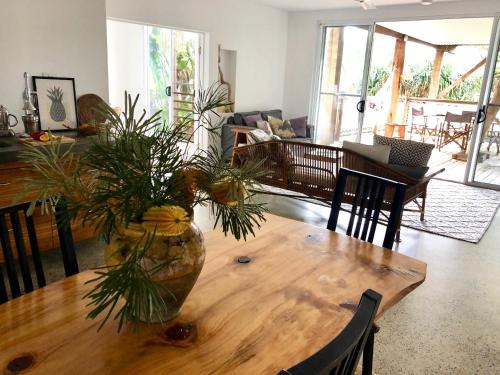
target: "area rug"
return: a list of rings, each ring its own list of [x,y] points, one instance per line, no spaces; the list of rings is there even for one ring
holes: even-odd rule
[[[458,183],[434,179],[429,183],[427,196],[425,220],[420,222],[420,213],[404,211],[402,225],[411,228],[473,243],[478,243],[489,227],[500,205],[500,192],[492,190],[468,186]],[[407,208],[415,208],[408,204]]]
[[[500,205],[500,192],[492,190],[474,187],[448,181],[433,179],[428,185],[425,219],[422,223],[418,212],[404,211],[402,225],[414,229],[452,238],[473,243],[478,243],[487,231]],[[263,185],[261,189],[267,193],[281,195],[292,195],[304,200],[308,200],[305,195],[274,187]],[[413,203],[406,206],[406,208],[417,209]]]

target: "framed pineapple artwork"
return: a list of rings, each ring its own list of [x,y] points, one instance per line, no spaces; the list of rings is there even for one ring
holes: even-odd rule
[[[37,94],[37,104],[40,120],[41,130],[49,130],[53,131],[62,130],[74,130],[78,127],[76,100],[75,83],[74,78],[53,77],[41,76],[33,76],[33,87]]]

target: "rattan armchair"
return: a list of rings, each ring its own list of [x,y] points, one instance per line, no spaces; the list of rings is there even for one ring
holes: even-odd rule
[[[424,177],[417,179],[404,174],[392,168],[388,165],[374,161],[355,152],[336,147],[287,141],[281,140],[243,146],[234,149],[234,163],[238,165],[247,161],[261,161],[266,172],[258,181],[264,184],[288,190],[325,202],[331,202],[338,172],[342,167],[370,174],[406,184],[407,188],[404,201],[404,206],[414,201],[420,214],[420,219],[424,221],[427,186],[431,179],[445,170],[429,171]],[[352,197],[356,193],[352,187]]]

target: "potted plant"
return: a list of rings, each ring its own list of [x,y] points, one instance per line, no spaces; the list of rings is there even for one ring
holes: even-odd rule
[[[101,327],[115,310],[114,318],[119,320],[118,329],[128,322],[161,323],[175,317],[201,271],[205,257],[203,235],[194,222],[193,208],[197,205],[208,205],[215,218],[215,227],[220,224],[225,234],[230,233],[237,239],[246,239],[264,219],[265,206],[256,202],[248,190],[255,184],[261,166],[246,164],[236,169],[224,162],[216,147],[189,152],[194,132],[204,129],[213,136],[218,133],[221,120],[215,109],[227,105],[225,91],[218,85],[213,85],[206,90],[200,91],[192,112],[170,124],[161,121],[161,111],[147,117],[145,111],[136,116],[137,95],[134,101],[126,92],[124,113],[118,114],[106,104],[101,110],[107,124],[100,133],[92,137],[90,147],[80,155],[74,154],[70,148],[64,151],[60,143],[51,142],[45,147],[28,146],[21,156],[23,160],[31,164],[37,175],[27,181],[27,189],[38,192],[32,206],[41,201],[48,210],[63,199],[70,220],[79,220],[82,225],[94,225],[107,244],[105,251],[106,267],[97,270],[92,289],[86,296],[94,308],[87,317],[94,318],[105,312]]]

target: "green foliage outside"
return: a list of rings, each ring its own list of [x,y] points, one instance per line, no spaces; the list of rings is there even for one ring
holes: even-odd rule
[[[149,69],[152,76],[153,85],[149,89],[151,112],[154,113],[161,110],[161,118],[168,123],[169,120],[169,108],[167,98],[165,94],[165,88],[169,85],[170,77],[170,66],[168,56],[169,56],[168,51],[162,39],[161,29],[157,27],[150,28],[149,37],[149,58],[150,64]]]
[[[375,96],[382,87],[389,77],[390,73],[389,74],[389,69],[379,66],[374,69],[370,74],[368,81],[368,96]]]
[[[427,62],[426,64],[414,65],[410,65],[406,74],[403,75],[401,83],[400,95],[410,97],[419,97],[426,98],[428,95],[432,72],[432,62]],[[476,101],[481,89],[482,77],[469,77],[463,82],[448,93],[445,98],[449,100],[470,101]],[[370,74],[368,81],[368,95],[375,96],[390,76],[390,69],[382,67],[376,67]],[[453,74],[451,65],[447,64],[442,67],[440,79],[439,92],[449,86],[461,76]]]
[[[152,80],[149,92],[152,113],[162,110],[161,116],[164,121],[168,122],[170,116],[168,101],[165,90],[174,80],[177,84],[172,87],[172,92],[178,92],[186,94],[194,94],[195,49],[191,40],[182,41],[182,33],[174,33],[174,47],[176,52],[175,71],[175,78],[170,76],[171,65],[169,61],[170,53],[163,29],[156,27],[151,27],[149,34],[149,51],[150,71]],[[188,116],[192,111],[192,105],[188,103],[175,103],[177,110],[176,115],[184,117]],[[188,101],[194,98],[191,96],[179,95],[176,99]]]

